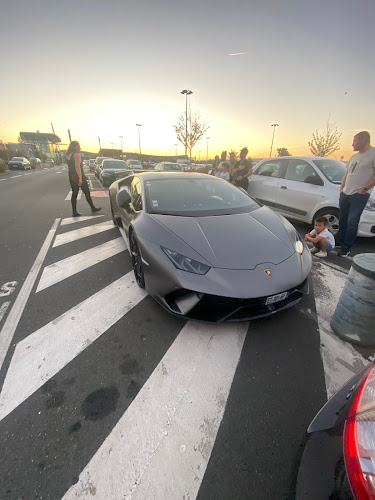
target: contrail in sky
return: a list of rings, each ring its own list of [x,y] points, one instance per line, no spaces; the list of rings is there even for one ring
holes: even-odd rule
[[[229,56],[233,56],[244,55],[248,54],[248,52],[239,52],[237,53],[230,53]]]

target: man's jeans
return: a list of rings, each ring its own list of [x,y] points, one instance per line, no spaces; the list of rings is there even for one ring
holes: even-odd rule
[[[347,195],[342,192],[340,195],[339,204],[339,230],[336,237],[336,241],[337,245],[342,246],[347,251],[349,251],[353,245],[358,231],[359,220],[369,198],[369,194],[364,195],[357,193],[351,195]]]

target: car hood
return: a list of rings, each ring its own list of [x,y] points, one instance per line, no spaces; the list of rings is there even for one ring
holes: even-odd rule
[[[212,267],[238,270],[253,269],[261,263],[271,263],[277,265],[291,256],[295,251],[295,245],[278,217],[269,208],[263,207],[253,212],[240,214],[205,217],[186,217],[152,214],[152,217],[171,231],[181,240],[204,258]],[[170,249],[178,251],[176,247]]]

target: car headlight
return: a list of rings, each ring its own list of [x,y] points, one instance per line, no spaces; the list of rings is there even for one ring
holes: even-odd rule
[[[375,211],[375,200],[371,198],[370,198],[367,203],[365,207],[365,210]]]
[[[296,234],[296,239],[295,248],[298,254],[299,253],[301,256],[304,250],[305,246],[301,238],[301,237],[297,231]]]
[[[205,275],[209,271],[210,267],[202,263],[187,257],[169,249],[162,247],[161,248],[177,269],[192,273],[201,275]]]

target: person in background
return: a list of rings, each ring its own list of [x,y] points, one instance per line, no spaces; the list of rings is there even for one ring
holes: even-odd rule
[[[339,211],[339,229],[337,235],[337,246],[341,247],[336,255],[343,256],[347,256],[353,245],[357,234],[360,218],[375,185],[375,148],[370,146],[370,134],[366,130],[354,135],[352,147],[357,153],[352,156],[347,166],[347,172],[342,181],[340,188]]]
[[[328,219],[325,217],[317,217],[314,222],[314,229],[309,233],[305,235],[305,241],[308,241],[314,244],[314,247],[309,251],[319,257],[323,258],[327,257],[327,253],[333,250],[335,246],[335,240],[333,234],[327,229],[328,223]]]
[[[219,171],[220,171],[223,163],[226,162],[227,162],[227,151],[223,151],[221,154],[221,160],[218,167],[219,167]]]
[[[216,155],[214,161],[212,170],[210,171],[210,175],[218,176],[219,172],[218,168],[220,161],[219,157],[220,156]]]
[[[236,153],[232,151],[229,156],[229,168],[230,180],[232,183],[233,179],[235,170],[235,168],[237,162]]]
[[[82,215],[77,210],[77,198],[80,187],[85,195],[87,201],[91,208],[92,213],[96,213],[102,209],[100,207],[96,208],[93,203],[90,193],[90,191],[83,168],[83,164],[80,152],[80,145],[78,141],[71,141],[66,154],[68,166],[68,171],[69,179],[72,191],[71,201],[73,218]]]
[[[229,163],[227,162],[222,162],[221,165],[220,173],[219,173],[218,177],[229,182],[230,182],[229,165]]]
[[[247,159],[248,150],[245,146],[240,152],[240,159],[235,166],[235,170],[232,183],[236,186],[245,189],[247,192],[248,184],[248,179],[253,173],[251,160]]]

